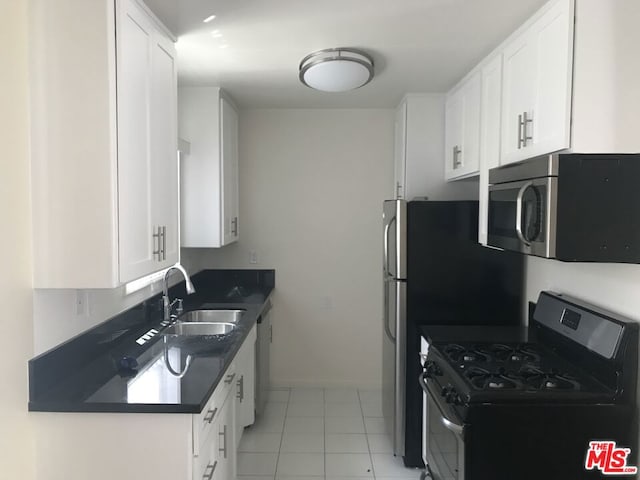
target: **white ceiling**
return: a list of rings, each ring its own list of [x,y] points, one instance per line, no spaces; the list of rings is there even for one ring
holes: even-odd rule
[[[543,4],[546,0],[146,0],[149,6],[177,35],[179,79],[183,85],[214,85],[224,87],[241,107],[270,107],[293,108],[318,107],[395,107],[406,92],[445,92]],[[375,62],[375,77],[371,83],[355,91],[337,94],[317,92],[302,85],[298,79],[298,64],[303,57],[315,50],[333,47],[358,47],[370,52]],[[213,13],[217,17],[206,25],[202,20]],[[214,38],[214,29],[219,36]]]

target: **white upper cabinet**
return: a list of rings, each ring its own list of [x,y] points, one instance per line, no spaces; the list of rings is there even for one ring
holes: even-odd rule
[[[181,246],[186,247],[209,248],[221,247],[238,240],[239,235],[238,194],[238,113],[229,98],[217,87],[181,87],[179,91],[179,118],[180,136],[190,143],[190,153],[181,160]]]
[[[479,243],[486,244],[487,239],[488,209],[488,169],[498,167],[500,163],[500,144],[502,88],[502,54],[498,54],[487,61],[481,68],[482,85],[481,102],[480,160],[479,183]]]
[[[396,111],[395,126],[394,155],[394,199],[405,199],[405,191],[406,179],[405,175],[406,165],[406,151],[407,129],[407,102],[403,101]]]
[[[118,33],[117,59],[118,177],[119,250],[120,282],[127,282],[176,263],[178,259],[178,189],[176,85],[175,50],[171,40],[157,33],[152,20],[136,3],[130,1],[121,3]]]
[[[143,4],[135,0],[103,1],[66,0],[62,2],[35,0],[32,6],[33,25],[32,31],[32,167],[34,231],[34,284],[36,288],[111,288],[162,269],[178,261],[177,90],[173,37]]]
[[[475,175],[479,172],[481,115],[481,73],[478,71],[466,79],[451,92],[447,96],[445,116],[445,176],[447,180]]]
[[[224,246],[238,239],[239,180],[238,175],[238,114],[227,98],[221,98],[220,102],[221,130],[220,135],[222,140],[221,151],[221,164],[223,181],[221,185],[222,193],[222,234]]]
[[[572,0],[559,0],[548,4],[536,15],[529,26],[506,44],[504,49],[502,148],[502,164],[508,164],[547,153],[570,148],[571,106],[573,56],[573,30],[574,20]]]

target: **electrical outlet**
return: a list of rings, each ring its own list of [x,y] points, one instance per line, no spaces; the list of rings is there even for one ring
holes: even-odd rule
[[[249,253],[249,263],[252,264],[257,264],[258,262],[258,258],[257,251],[255,250],[251,250]]]

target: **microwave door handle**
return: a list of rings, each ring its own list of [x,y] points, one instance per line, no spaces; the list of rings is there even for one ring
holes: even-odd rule
[[[531,242],[525,237],[522,231],[522,209],[523,197],[525,192],[529,187],[533,186],[533,182],[531,181],[526,183],[522,186],[518,192],[516,200],[516,226],[515,224],[516,233],[521,242],[527,246],[531,246]]]

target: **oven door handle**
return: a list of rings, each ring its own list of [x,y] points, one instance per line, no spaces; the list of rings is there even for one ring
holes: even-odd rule
[[[523,197],[525,192],[527,188],[532,187],[534,182],[530,181],[521,186],[518,192],[516,199],[516,226],[515,224],[516,233],[521,242],[527,246],[531,246],[531,242],[525,237],[522,231],[522,209]]]
[[[439,404],[433,398],[432,403],[437,407],[441,417],[442,424],[448,429],[454,433],[462,437],[464,434],[464,426],[457,424],[453,422],[448,418],[443,410]],[[427,395],[434,396],[430,391],[426,383],[425,375],[424,373],[418,376],[418,381],[422,389]]]

